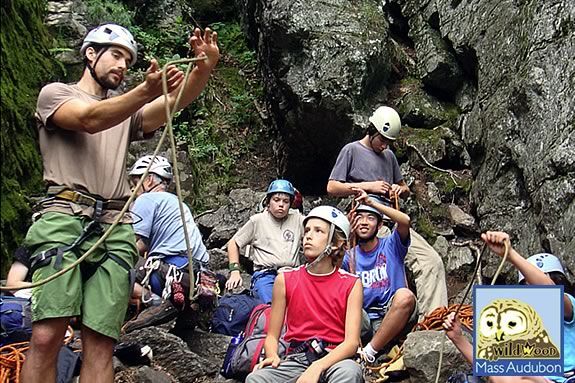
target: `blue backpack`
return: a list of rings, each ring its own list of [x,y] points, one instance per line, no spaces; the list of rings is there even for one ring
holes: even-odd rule
[[[31,307],[29,299],[9,296],[0,296],[0,321],[1,327],[0,342],[0,346],[26,341],[30,339],[32,331]]]
[[[250,295],[248,289],[239,294],[227,294],[220,298],[218,307],[215,309],[211,323],[211,332],[232,336],[236,336],[243,331],[252,311],[257,305],[261,303],[258,299]]]

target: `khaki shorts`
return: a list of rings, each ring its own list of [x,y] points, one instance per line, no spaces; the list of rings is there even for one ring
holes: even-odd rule
[[[129,300],[130,290],[129,271],[109,257],[99,266],[91,277],[84,281],[79,266],[50,282],[33,289],[32,298],[32,320],[37,321],[44,319],[76,316],[81,315],[83,325],[101,334],[115,339],[119,337]],[[72,244],[80,235],[83,229],[91,220],[83,216],[76,216],[54,212],[48,212],[32,225],[27,234],[24,244],[33,255],[52,248]],[[130,224],[119,224],[110,235],[85,261],[88,265],[102,260],[107,252],[113,254],[132,268],[137,257],[137,251],[133,229]],[[32,277],[33,282],[43,280],[58,271],[53,268],[57,257],[53,256],[48,265],[37,268]],[[101,236],[97,234],[92,234],[78,248],[78,254],[83,255]],[[63,269],[78,259],[71,250],[63,254],[61,269]],[[102,224],[103,233],[110,225]]]

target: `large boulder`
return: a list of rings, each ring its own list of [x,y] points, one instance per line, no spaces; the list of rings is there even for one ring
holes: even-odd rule
[[[424,383],[433,383],[435,381],[441,349],[443,348],[443,360],[441,368],[440,382],[446,382],[448,377],[456,372],[470,371],[471,367],[465,360],[459,351],[445,335],[444,331],[417,331],[409,334],[404,344],[404,363],[410,375],[411,382]]]
[[[161,327],[148,327],[122,336],[121,342],[135,342],[143,345],[147,345],[153,350],[153,368],[169,371],[171,376],[177,381],[182,383],[189,382],[195,382],[199,378],[207,376],[215,376],[219,371],[221,363],[217,353],[213,353],[214,357],[208,357],[207,352],[200,355],[190,350],[185,342],[177,336],[170,333],[165,329]],[[205,345],[204,350],[209,351],[221,347],[218,337],[211,337],[212,345]]]
[[[248,221],[249,217],[257,212],[259,204],[265,196],[265,192],[256,192],[249,189],[239,189],[230,191],[228,203],[213,211],[207,212],[197,219],[198,226],[205,239],[205,243],[208,248],[223,247],[242,226]],[[213,266],[216,268],[222,264]]]

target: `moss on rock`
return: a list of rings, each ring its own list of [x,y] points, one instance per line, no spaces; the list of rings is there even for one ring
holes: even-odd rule
[[[2,274],[4,276],[10,264],[10,255],[21,241],[26,228],[29,223],[30,207],[26,196],[40,192],[42,187],[41,172],[41,161],[37,145],[36,132],[33,116],[36,99],[41,83],[54,75],[59,68],[50,57],[49,50],[51,39],[42,23],[45,3],[39,0],[15,0],[1,2],[1,22],[2,34],[0,34],[2,73],[0,90],[1,96],[1,141],[2,163],[1,204],[1,246]]]

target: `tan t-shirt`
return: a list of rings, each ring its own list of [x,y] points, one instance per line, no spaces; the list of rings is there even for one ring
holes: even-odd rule
[[[142,108],[131,117],[114,127],[94,134],[78,131],[71,131],[60,128],[52,123],[50,118],[63,104],[72,99],[80,99],[90,103],[100,101],[102,98],[84,92],[75,85],[71,85],[60,83],[52,83],[45,86],[41,91],[38,98],[36,114],[39,132],[39,143],[43,161],[44,171],[44,180],[50,185],[59,185],[68,187],[75,190],[84,191],[101,197],[105,199],[120,199],[130,197],[130,188],[126,172],[126,161],[129,142],[133,140],[143,139],[142,122]]]
[[[276,220],[267,210],[261,213],[252,216],[246,224],[232,237],[240,248],[249,244],[251,247],[250,257],[253,261],[256,269],[287,266],[296,266],[300,264],[298,253],[299,246],[301,242],[303,227],[303,220],[304,216],[296,210],[290,210],[288,215],[284,220],[280,221]]]

